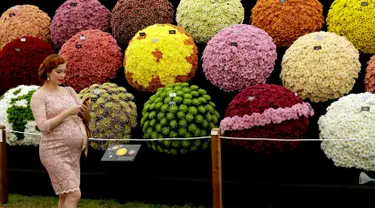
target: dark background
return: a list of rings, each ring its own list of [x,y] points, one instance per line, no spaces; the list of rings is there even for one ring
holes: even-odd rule
[[[223,163],[223,186],[224,202],[227,207],[302,207],[315,206],[324,207],[330,204],[334,206],[344,205],[351,201],[357,203],[355,207],[360,207],[358,203],[375,193],[375,189],[371,184],[363,185],[358,185],[358,179],[360,170],[340,168],[334,166],[331,160],[327,159],[321,150],[319,142],[304,142],[293,152],[268,156],[244,152],[240,149],[229,146],[223,141],[222,159]],[[114,162],[100,162],[103,152],[90,149],[88,158],[82,158],[81,166],[82,176],[81,186],[83,197],[98,198],[113,198],[122,201],[141,201],[159,203],[182,203],[189,202],[211,206],[211,160],[210,151],[186,156],[169,156],[151,151],[147,145],[143,145],[134,163]],[[10,192],[31,195],[54,195],[48,176],[39,161],[38,147],[8,147],[9,183]],[[217,109],[223,118],[227,105],[237,93],[226,93],[220,90],[205,79],[200,63],[196,76],[191,80],[190,84],[196,84],[207,90],[217,105]],[[52,19],[55,11],[64,1],[60,0],[14,0],[0,2],[0,13],[13,6],[21,4],[30,4],[35,5],[49,14]],[[323,103],[311,103],[317,115],[310,119],[309,131],[305,134],[307,138],[319,138],[319,131],[317,125],[317,121],[320,116],[325,114],[325,110],[333,101]],[[125,87],[134,94],[139,111],[139,121],[143,104],[147,101],[151,94],[138,92],[127,84],[124,75],[123,68],[121,68],[114,82]],[[364,72],[371,55],[361,54],[362,70],[352,93],[364,92]],[[285,49],[278,48],[278,58],[274,72],[267,82],[282,85],[279,76],[281,70],[280,65]],[[249,19],[256,0],[242,0],[245,11],[245,24],[249,24]],[[325,18],[333,0],[320,0],[324,7],[324,14]],[[110,10],[114,7],[116,0],[100,0]],[[139,127],[134,131],[133,138],[143,138]],[[198,45],[200,58],[205,45]],[[177,8],[179,0],[172,0],[173,7]],[[321,30],[326,31],[326,24]],[[375,176],[372,172],[367,174]]]

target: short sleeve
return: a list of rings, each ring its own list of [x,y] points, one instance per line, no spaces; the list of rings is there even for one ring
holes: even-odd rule
[[[68,90],[75,100],[78,105],[79,103],[79,105],[83,103],[82,101],[78,96],[75,90],[71,87],[67,87]]]
[[[47,118],[46,106],[44,98],[40,94],[38,91],[34,93],[30,101],[30,107],[32,111],[34,118],[39,129],[42,133],[48,132],[50,130],[50,126],[49,122]]]

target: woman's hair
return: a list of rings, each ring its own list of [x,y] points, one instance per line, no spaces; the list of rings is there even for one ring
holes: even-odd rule
[[[40,65],[38,73],[38,77],[41,84],[43,85],[47,78],[47,73],[49,73],[54,69],[58,67],[58,65],[63,64],[65,63],[65,59],[62,57],[56,54],[51,54],[45,58],[42,64]]]

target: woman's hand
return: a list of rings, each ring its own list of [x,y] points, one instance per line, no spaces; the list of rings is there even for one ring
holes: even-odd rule
[[[82,105],[74,105],[70,107],[66,110],[66,112],[68,115],[69,116],[73,116],[78,114],[82,109]]]
[[[87,102],[86,102],[82,104],[82,108],[81,108],[80,112],[86,121],[90,121],[91,120],[90,107],[89,103]]]

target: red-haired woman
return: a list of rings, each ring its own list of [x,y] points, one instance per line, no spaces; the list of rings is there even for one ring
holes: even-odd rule
[[[42,85],[32,96],[30,105],[37,125],[42,134],[39,147],[40,160],[48,172],[54,191],[59,197],[58,208],[76,208],[81,197],[80,186],[80,159],[82,151],[87,148],[87,136],[84,124],[78,114],[81,113],[83,118],[87,121],[91,120],[89,105],[81,101],[72,87],[59,87],[63,82],[66,75],[66,61],[61,57],[55,54],[48,56],[40,66],[38,76]]]

